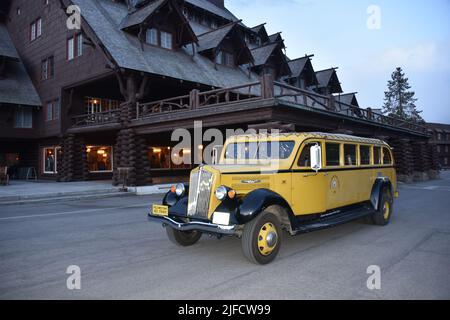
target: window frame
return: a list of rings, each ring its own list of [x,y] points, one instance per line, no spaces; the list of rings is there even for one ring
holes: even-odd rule
[[[159,46],[164,49],[169,50],[173,50],[174,48],[174,38],[172,33],[168,31],[164,30],[159,30]],[[170,47],[164,46],[163,43],[163,34],[170,37]],[[165,41],[167,40],[165,37]]]
[[[372,162],[374,166],[378,166],[382,165],[383,161],[382,154],[382,147],[377,145],[373,145],[372,148]],[[375,148],[378,148],[379,150],[379,160],[377,164],[375,161]]]
[[[18,106],[14,111],[14,128],[17,129],[33,129],[33,111],[32,107],[26,107]],[[30,116],[30,124],[29,126],[25,126],[25,113],[29,114]],[[20,126],[18,126],[18,115],[20,115]]]
[[[61,146],[45,146],[47,147],[42,147],[42,170],[43,174],[48,175],[53,175],[58,174],[58,151],[62,150],[61,149]],[[52,171],[46,171],[45,165],[46,155],[46,150],[49,150],[47,149],[52,149],[54,154],[54,170]]]
[[[110,145],[89,145],[89,146],[85,146],[86,150],[88,147],[91,148],[99,148],[106,147],[111,148],[111,170],[105,170],[101,171],[97,170],[98,171],[93,171],[89,170],[89,173],[112,173],[114,170],[114,146]],[[87,150],[86,153],[87,155]]]
[[[312,145],[317,144],[321,147],[321,150],[325,149],[323,147],[323,141],[321,140],[317,140],[313,139],[311,140],[307,140],[303,141],[298,151],[298,156],[295,162],[297,168],[304,169],[311,169],[311,167],[309,166],[305,166],[299,163],[302,157],[303,152],[308,145]],[[324,156],[322,156],[322,167],[323,165],[324,159],[326,160]],[[322,154],[324,154],[324,153],[322,150]]]
[[[391,151],[386,147],[382,147],[382,154],[381,158],[383,166],[384,165],[389,165],[389,166],[393,165],[393,157]],[[387,154],[389,154],[389,159],[390,159],[389,163],[385,163],[385,150],[387,150]]]
[[[54,77],[54,56],[48,56],[41,61],[41,81],[43,81],[51,79]],[[44,65],[46,69],[45,70],[45,77],[44,74]]]
[[[343,143],[343,151],[344,163],[344,167],[355,167],[359,166],[359,159],[358,155],[359,151],[358,144],[354,143]],[[345,147],[348,146],[354,147],[355,160],[355,164],[347,164],[346,161],[345,157],[346,157],[345,151]]]
[[[328,140],[329,141],[325,141],[325,142],[323,150],[324,150],[323,155],[324,160],[325,158],[325,163],[324,163],[326,168],[331,168],[342,167],[342,157],[343,149],[342,151],[343,145],[342,143],[338,141],[334,141]],[[328,155],[327,148],[327,144],[334,144],[339,146],[339,164],[335,165],[330,165],[328,164],[327,153]]]
[[[358,150],[359,148],[359,166],[363,166],[364,167],[368,166],[372,166],[373,163],[372,158],[372,146],[370,145],[360,144]],[[363,164],[362,161],[361,151],[361,147],[367,147],[369,152],[369,163],[367,164]]]
[[[67,37],[66,46],[67,55],[66,56],[68,61],[73,61],[75,58],[75,38],[76,37],[72,36],[68,38]]]

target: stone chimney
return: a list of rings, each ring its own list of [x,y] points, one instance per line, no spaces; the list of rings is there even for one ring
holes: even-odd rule
[[[208,1],[221,8],[224,8],[225,7],[224,2],[224,0],[208,0]]]

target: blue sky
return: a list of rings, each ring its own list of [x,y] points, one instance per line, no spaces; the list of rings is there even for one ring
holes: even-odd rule
[[[358,99],[361,106],[376,108],[382,106],[387,81],[395,67],[402,66],[418,99],[417,105],[426,121],[450,123],[450,0],[413,1],[399,0],[393,1],[337,0],[225,0],[226,6],[248,26],[252,26],[265,22],[269,34],[281,31],[287,47],[287,54],[291,59],[307,54],[314,54],[313,65],[316,70],[332,67],[339,67],[337,72],[345,92],[358,92]],[[380,29],[368,29],[367,24],[370,15],[366,11],[371,4],[380,8]]]

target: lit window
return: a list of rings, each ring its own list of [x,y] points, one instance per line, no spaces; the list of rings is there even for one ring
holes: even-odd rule
[[[113,169],[113,148],[110,146],[87,146],[86,148],[88,167],[90,172],[111,172]]]
[[[172,34],[167,32],[161,31],[161,47],[168,49],[172,49]]]
[[[67,40],[67,59],[69,60],[73,60],[75,55],[74,50],[74,38],[72,37]]]
[[[43,170],[44,174],[56,174],[58,171],[58,159],[60,158],[61,154],[61,148],[58,146],[51,146],[53,147],[49,147],[43,148]]]
[[[153,169],[170,169],[171,158],[170,147],[152,147],[150,148],[149,149],[148,156],[150,163],[150,167]]]
[[[157,29],[151,28],[152,29],[147,29],[146,36],[146,42],[149,44],[154,45],[158,45],[158,33]]]
[[[31,107],[17,107],[15,110],[15,128],[32,128],[32,111],[33,111]]]
[[[110,111],[118,109],[120,105],[120,100],[105,99],[90,97],[86,97],[85,100],[85,106],[87,114],[94,114],[96,113]]]

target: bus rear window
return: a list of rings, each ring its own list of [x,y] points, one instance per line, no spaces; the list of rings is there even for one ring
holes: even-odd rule
[[[383,164],[392,164],[392,160],[390,152],[388,149],[389,148],[383,148]]]
[[[381,147],[375,147],[373,148],[374,164],[376,165],[381,164]]]
[[[339,166],[340,164],[340,144],[334,143],[326,143],[326,165],[329,166]]]

